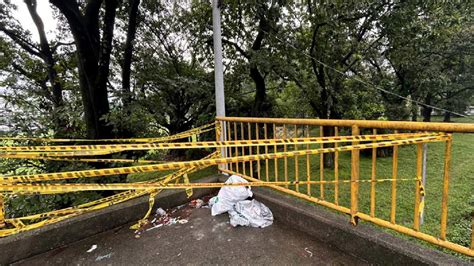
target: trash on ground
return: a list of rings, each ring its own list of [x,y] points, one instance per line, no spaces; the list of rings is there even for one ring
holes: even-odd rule
[[[235,204],[232,209],[228,211],[230,219],[230,223],[233,227],[240,226],[248,226],[262,228],[269,226],[273,223],[273,215],[269,208],[262,203],[254,199],[252,200],[248,200],[240,201]]]
[[[97,245],[93,244],[95,245],[92,245],[90,249],[86,251],[89,253],[95,250],[96,248],[97,250]]]
[[[158,224],[158,225],[151,227],[145,230],[148,231],[164,226],[163,225],[163,224]]]
[[[204,201],[201,199],[195,199],[190,202],[190,206],[194,208],[200,208],[204,205]]]
[[[234,187],[228,186],[230,187],[222,187],[219,191],[218,196],[214,197],[209,200],[209,205],[213,207],[211,207],[211,215],[214,216],[227,212],[233,208],[234,204],[240,201],[246,200],[248,198],[253,196],[252,192],[250,187],[246,187],[242,186]],[[248,181],[237,175],[232,175],[227,179],[226,184],[233,183],[248,183]]]
[[[313,256],[313,253],[306,247],[304,250],[308,253],[310,258]]]
[[[112,253],[108,253],[108,254],[96,257],[95,261],[100,261],[102,260],[111,258],[112,254],[113,256],[113,251]]]
[[[188,222],[188,220],[184,219],[180,220],[178,220],[178,223],[183,224],[189,223]]]
[[[159,208],[156,210],[156,214],[160,216],[165,216],[167,214],[166,211],[161,208]]]
[[[240,226],[248,226],[262,228],[269,226],[273,223],[273,215],[269,208],[262,203],[252,199],[253,194],[249,186],[230,186],[226,187],[224,186],[219,191],[218,195],[208,200],[208,205],[211,209],[211,215],[213,216],[227,212],[229,213],[230,223],[233,227]],[[237,175],[232,175],[227,179],[226,184],[233,183],[248,183],[248,181]]]

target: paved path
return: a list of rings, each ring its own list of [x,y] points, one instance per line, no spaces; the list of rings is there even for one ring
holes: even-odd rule
[[[177,211],[175,216],[179,215],[187,219],[189,223],[169,225],[142,232],[137,236],[135,232],[126,226],[102,233],[72,244],[16,263],[16,265],[34,265],[57,264],[76,265],[80,264],[127,265],[175,264],[268,264],[283,264],[354,265],[366,263],[354,257],[331,248],[303,233],[287,227],[277,221],[271,226],[263,229],[244,227],[233,228],[228,222],[227,213],[213,218],[209,209],[195,209],[186,207]],[[94,251],[87,252],[93,245],[98,245]]]

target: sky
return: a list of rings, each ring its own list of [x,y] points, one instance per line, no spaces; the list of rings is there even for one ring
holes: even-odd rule
[[[14,15],[22,25],[24,29],[29,30],[32,34],[34,40],[39,42],[39,37],[34,23],[23,0],[13,0],[12,3],[14,3],[19,7],[14,13]],[[54,36],[54,32],[56,25],[56,20],[54,19],[52,11],[48,0],[37,0],[37,11],[42,19],[45,26],[45,30],[48,37]]]

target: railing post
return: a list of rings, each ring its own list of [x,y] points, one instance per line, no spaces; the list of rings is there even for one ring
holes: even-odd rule
[[[269,160],[267,159],[265,159],[265,169],[266,177],[266,181],[269,182]],[[266,141],[268,138],[267,127],[267,123],[264,123],[264,137]],[[268,154],[268,148],[267,144],[264,148],[265,152],[265,154]]]
[[[218,121],[216,124],[216,129],[215,127],[216,132],[215,133],[216,137],[216,141],[225,141],[226,139],[226,123],[222,121]],[[227,156],[227,152],[226,148],[221,148],[216,150],[219,152],[219,157],[224,158],[228,157]],[[218,167],[218,171],[221,172],[223,168],[224,169],[228,169],[228,168],[227,164],[219,164]]]
[[[471,250],[473,250],[474,252],[474,210],[471,214],[472,218],[471,229],[471,248],[470,246]]]
[[[359,167],[360,149],[353,149],[351,152],[351,222],[353,225],[357,225],[356,217],[358,210],[358,203],[359,181]],[[352,126],[352,134],[353,136],[361,134],[358,126]],[[357,141],[353,141],[351,144],[356,145],[360,143]]]
[[[297,183],[295,187],[296,191],[299,192],[299,183],[298,185],[299,179],[299,163],[298,156],[294,156],[295,168],[295,180]],[[297,125],[294,125],[294,138],[298,138]],[[294,147],[294,151],[297,151],[298,149],[298,147],[295,141]]]
[[[274,171],[275,181],[278,181],[278,160],[276,157],[274,160]],[[273,124],[273,139],[277,139],[276,132],[276,124]],[[278,152],[278,148],[277,145],[274,145],[274,153],[276,153]]]
[[[417,158],[416,163],[417,161],[416,172],[416,179],[415,200],[414,221],[414,230],[419,231],[420,221],[420,206],[421,192],[422,182],[423,154],[423,144],[421,143],[417,145]]]
[[[442,205],[441,212],[442,210],[441,217],[441,228],[440,237],[442,240],[446,240],[447,213],[448,211],[448,192],[449,186],[450,170],[451,160],[452,138],[452,134],[448,134],[448,140],[446,141],[445,152],[444,170],[443,183]]]
[[[234,122],[234,138],[237,142],[239,140],[238,137],[238,133],[237,122]],[[239,148],[237,147],[235,147],[235,156],[239,156]],[[239,163],[237,162],[235,163],[236,171],[237,172],[239,172]]]
[[[398,166],[398,145],[394,145],[393,148],[392,169],[392,175],[391,196],[391,205],[390,222],[393,224],[397,223],[396,222],[396,215],[397,195],[397,186]],[[393,133],[398,134],[398,130]]]
[[[320,198],[324,200],[324,161],[324,153],[320,153],[320,192]],[[323,126],[320,126],[320,137],[324,137],[324,130]],[[325,147],[325,146],[322,142],[319,148],[324,149]]]
[[[5,225],[5,216],[4,199],[4,195],[0,193],[0,228],[4,227]]]
[[[376,175],[377,169],[376,171],[377,161],[376,163],[377,157],[377,148],[375,147],[373,148],[372,149],[372,158],[371,179],[370,200],[370,215],[371,217],[375,217],[376,199]],[[373,135],[377,135],[377,129],[373,129]],[[373,141],[374,144],[377,141]]]
[[[428,144],[426,143],[421,144],[423,145],[422,172],[422,180],[421,182],[424,189],[426,184],[427,166],[427,158]],[[421,208],[419,216],[420,216],[420,224],[421,226],[424,222],[424,208]],[[420,200],[420,204],[422,204],[424,205],[425,196],[424,192],[421,196]]]
[[[226,133],[227,140],[230,141],[232,140],[231,127],[231,125],[229,121],[227,123],[225,134]],[[230,147],[228,147],[227,152],[228,156],[231,157],[232,157],[232,148]],[[228,164],[228,169],[233,170],[233,165],[230,161]]]
[[[338,205],[339,205],[339,200],[338,202],[339,196],[339,153],[337,150],[334,155],[334,175],[335,187],[334,196],[335,204]],[[335,127],[334,134],[335,138],[336,137],[339,135],[338,128],[339,127]],[[338,148],[338,144],[337,141],[334,145],[335,148]]]

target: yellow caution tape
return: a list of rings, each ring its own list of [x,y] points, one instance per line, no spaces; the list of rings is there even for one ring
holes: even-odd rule
[[[192,143],[188,142],[176,143],[158,143],[136,144],[121,144],[99,145],[87,145],[65,146],[27,146],[5,147],[0,147],[0,151],[9,152],[21,151],[22,152],[36,151],[47,152],[86,151],[105,151],[118,150],[122,151],[139,150],[172,149],[210,148],[240,147],[245,146],[266,146],[296,144],[314,144],[359,141],[368,141],[381,140],[381,141],[402,139],[431,136],[444,136],[439,135],[420,133],[415,134],[397,134],[375,135],[344,136],[332,137],[295,138],[289,139],[277,139],[255,140],[223,141],[218,141],[198,142]]]
[[[400,178],[396,179],[390,178],[380,179],[374,181],[370,180],[362,180],[354,181],[348,180],[328,181],[284,181],[239,183],[166,183],[162,182],[152,183],[143,183],[139,184],[135,183],[121,183],[101,184],[93,183],[71,184],[0,184],[0,191],[8,193],[25,193],[46,194],[85,191],[125,190],[148,190],[183,189],[208,188],[215,188],[241,186],[265,186],[286,185],[320,184],[349,183],[364,183],[398,181],[417,181],[417,178]]]
[[[446,140],[447,136],[434,136],[432,137],[425,137],[374,143],[360,144],[348,146],[344,146],[335,148],[328,148],[308,150],[302,150],[287,152],[282,152],[266,154],[242,156],[227,158],[208,159],[183,162],[175,162],[137,166],[123,167],[103,169],[75,171],[55,173],[24,175],[1,177],[0,182],[6,183],[33,182],[82,178],[117,175],[144,172],[148,172],[168,170],[198,166],[208,166],[227,163],[232,163],[271,159],[327,153],[338,151],[347,151],[365,149],[370,149],[376,147],[388,147],[396,145],[404,145],[429,142],[440,141]]]
[[[162,190],[143,190],[139,191],[131,190],[125,192],[119,193],[111,196],[73,207],[44,213],[15,218],[6,219],[5,222],[14,225],[23,224],[23,220],[31,221],[41,219],[47,219],[45,220],[25,225],[21,228],[17,226],[12,229],[0,229],[0,237],[6,236],[33,229],[39,228],[43,226],[64,220],[78,215],[110,206],[135,198],[142,196],[149,193],[158,193]],[[181,169],[164,177],[145,182],[139,182],[142,183],[146,183],[155,182],[159,180],[164,184],[177,179],[186,173],[188,174],[204,168],[206,167],[190,167],[192,168]],[[213,158],[217,156],[217,151],[205,157],[206,158]],[[152,204],[151,204],[146,216],[142,220],[147,218],[151,212]]]
[[[193,135],[200,134],[214,130],[217,122],[213,122],[208,124],[186,131],[173,135],[164,137],[154,138],[140,138],[118,139],[61,139],[45,138],[23,137],[0,137],[0,140],[25,141],[46,142],[126,142],[131,143],[138,142],[136,143],[149,142],[160,142],[181,139],[189,137]]]

